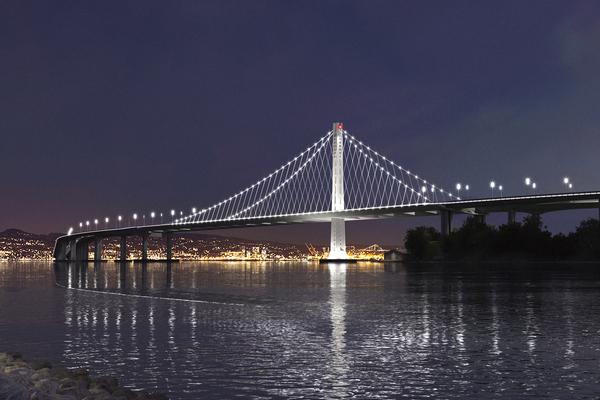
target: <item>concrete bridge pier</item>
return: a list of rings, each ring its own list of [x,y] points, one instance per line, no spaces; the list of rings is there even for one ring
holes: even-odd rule
[[[100,238],[96,238],[94,242],[94,261],[96,261],[97,262],[102,260],[102,247],[103,249],[102,239]]]
[[[69,241],[71,242],[64,243],[60,245],[57,245],[56,248],[55,257],[56,261],[66,261],[67,259],[67,254],[71,248],[73,241]]]
[[[148,239],[149,235],[147,234],[142,234],[142,256],[141,258],[143,262],[146,262],[148,259]]]
[[[166,242],[166,258],[168,262],[172,261],[172,245],[173,233],[171,232],[166,232],[164,235]]]
[[[453,213],[450,211],[446,210],[442,210],[439,212],[441,219],[441,223],[440,230],[443,237],[445,237],[449,236],[452,229],[452,223]]]
[[[75,257],[72,261],[87,261],[89,257],[88,250],[89,245],[89,241],[84,239],[81,239],[76,242],[75,247]]]
[[[120,245],[120,249],[119,247],[120,253],[120,255],[119,260],[123,262],[127,260],[127,237],[125,236],[121,236]]]

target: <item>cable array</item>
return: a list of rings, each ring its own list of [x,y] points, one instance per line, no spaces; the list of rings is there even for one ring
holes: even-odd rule
[[[331,210],[332,171],[332,142],[333,132],[331,131],[301,153],[271,173],[252,185],[222,201],[197,212],[176,220],[177,224],[212,222],[267,217],[274,217],[327,212]],[[345,210],[359,210],[430,203],[445,202],[459,199],[443,189],[402,167],[369,147],[344,130],[344,192]]]

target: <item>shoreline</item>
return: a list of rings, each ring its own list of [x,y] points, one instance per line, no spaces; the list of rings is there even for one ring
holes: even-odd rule
[[[154,392],[134,391],[122,387],[116,378],[107,376],[91,377],[86,369],[67,369],[59,367],[54,367],[48,361],[25,360],[20,353],[12,352],[0,352],[0,398],[15,400],[52,400],[56,399],[95,400],[169,400],[166,395]]]

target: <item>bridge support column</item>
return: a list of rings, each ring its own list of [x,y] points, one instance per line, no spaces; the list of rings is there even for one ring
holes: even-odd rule
[[[443,237],[446,237],[450,235],[452,228],[452,220],[453,214],[451,211],[445,210],[440,210],[439,215],[440,213],[441,220],[440,231]]]
[[[64,241],[56,242],[54,255],[56,261],[66,261],[69,248],[70,248],[70,242]]]
[[[511,210],[509,211],[508,212],[508,216],[507,223],[510,224],[514,224],[516,221],[516,211],[512,210]]]
[[[476,216],[478,222],[485,224],[486,222],[487,215],[485,214],[480,214]]]
[[[127,260],[127,237],[125,236],[121,236],[120,245],[120,249],[119,247],[120,253],[120,255],[119,260],[123,262]]]
[[[96,238],[94,244],[94,261],[101,261],[102,259],[102,239],[100,238]]]
[[[145,262],[148,260],[148,239],[149,235],[146,233],[142,235],[142,261]]]
[[[333,123],[332,150],[332,206],[331,210],[334,212],[339,211],[343,211],[345,207],[344,200],[344,185],[343,154],[344,146],[343,123]],[[331,218],[331,232],[330,251],[328,257],[329,260],[347,260],[345,233],[345,222],[343,218]]]
[[[87,261],[89,257],[89,241],[82,239],[78,241],[77,242],[75,246],[75,261]]]
[[[168,262],[172,261],[172,243],[173,233],[171,232],[167,232],[166,234],[165,232],[166,250],[166,258]]]
[[[345,229],[345,222],[343,218],[331,218],[331,232],[330,251],[328,259],[335,260],[343,260],[349,258],[346,252]]]

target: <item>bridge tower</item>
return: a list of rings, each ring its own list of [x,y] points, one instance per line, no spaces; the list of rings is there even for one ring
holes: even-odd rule
[[[332,211],[344,211],[344,170],[343,153],[344,149],[343,134],[343,125],[340,121],[333,123],[332,152]],[[328,258],[330,260],[345,260],[349,258],[346,252],[345,227],[345,220],[342,218],[331,218],[331,231],[330,252]]]

